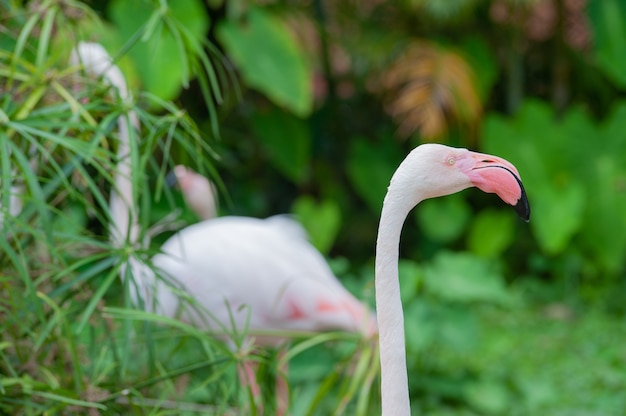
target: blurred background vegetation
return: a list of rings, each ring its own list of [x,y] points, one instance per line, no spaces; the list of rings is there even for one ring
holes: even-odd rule
[[[262,217],[286,211],[296,214],[344,284],[361,298],[373,305],[373,256],[378,217],[389,177],[407,152],[420,143],[434,141],[505,156],[519,168],[534,212],[527,226],[493,196],[471,191],[422,203],[404,226],[400,265],[406,321],[412,408],[435,415],[622,415],[626,410],[626,77],[626,2],[619,0],[290,0],[265,1],[223,0],[92,0],[0,0],[0,139],[2,237],[0,247],[0,411],[6,414],[66,414],[221,413],[251,405],[237,384],[233,364],[239,359],[205,334],[132,311],[117,277],[120,262],[132,255],[147,258],[169,234],[148,231],[172,211],[185,208],[180,197],[162,186],[164,174],[176,163],[186,163],[220,183],[221,213]],[[337,336],[299,340],[293,345],[290,378],[293,414],[378,414],[378,381],[364,367],[373,353],[352,337]],[[114,250],[107,241],[108,200],[115,161],[115,119],[131,109],[139,113],[143,133],[133,161],[144,234],[154,238],[153,250]],[[80,39],[103,43],[127,77],[135,98],[131,104],[114,100],[106,87],[67,64],[70,50]],[[10,215],[11,193],[23,193],[24,208],[19,215]],[[258,357],[269,375],[275,367],[272,353]],[[189,212],[182,211],[184,221],[196,221]]]

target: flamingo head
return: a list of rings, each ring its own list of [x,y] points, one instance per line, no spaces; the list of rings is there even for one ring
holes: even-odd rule
[[[476,187],[487,193],[495,193],[506,203],[512,206],[520,217],[526,221],[530,219],[530,208],[526,193],[517,170],[514,165],[502,158],[496,156],[474,152],[461,148],[455,148],[438,144],[424,144],[414,149],[403,163],[392,180],[392,184],[396,181],[412,188],[414,194],[419,196],[418,200],[447,195],[457,192],[469,187]]]
[[[205,177],[182,165],[178,165],[166,176],[166,183],[170,186],[179,188],[187,205],[203,220],[214,218],[217,214],[217,196],[215,186]]]

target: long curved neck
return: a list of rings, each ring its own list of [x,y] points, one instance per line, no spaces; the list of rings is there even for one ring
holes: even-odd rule
[[[126,116],[118,117],[118,133],[119,137],[118,148],[116,156],[118,161],[113,179],[114,186],[110,196],[111,221],[109,227],[110,239],[113,246],[117,248],[128,246],[136,247],[140,239],[140,232],[137,209],[134,202],[134,189],[132,176],[131,149],[131,136],[139,130],[139,123],[137,115],[134,111],[129,111]],[[146,285],[147,279],[153,275],[151,269],[131,254],[120,269],[120,278],[124,281],[129,271],[132,278],[129,287],[129,297],[135,305],[151,302],[148,298],[149,292]]]
[[[410,414],[410,405],[406,362],[404,320],[401,299],[398,272],[399,248],[400,237],[403,224],[413,205],[407,207],[407,202],[403,200],[400,192],[394,188],[393,180],[384,201],[379,225],[376,249],[375,281],[376,297],[376,306],[379,329],[379,338],[381,369],[381,384],[382,412],[383,416],[402,416]]]
[[[126,115],[118,118],[118,125],[119,139],[117,153],[117,163],[113,177],[113,187],[109,201],[111,217],[109,228],[110,241],[115,248],[122,248],[128,245],[135,246],[139,243],[139,226],[137,212],[134,201],[134,193],[132,175],[131,152],[132,136],[139,131],[139,120],[137,114],[133,111],[128,111]],[[116,89],[120,99],[127,103],[131,97],[122,72],[113,62],[111,58],[103,47],[97,43],[81,42],[76,46],[69,61],[74,64],[82,64],[86,72],[102,78]],[[131,255],[120,269],[120,276],[123,280],[129,270],[135,283],[130,285],[130,298],[136,305],[141,298],[146,299],[145,281],[153,275],[150,268]]]
[[[110,200],[111,221],[109,228],[110,239],[113,245],[118,248],[124,247],[127,242],[132,245],[136,244],[139,239],[139,229],[133,195],[132,167],[130,159],[131,155],[131,135],[139,129],[139,122],[136,113],[129,110],[126,116],[118,118],[119,143],[116,156],[118,161],[113,178],[114,186],[111,193]],[[128,102],[131,96],[121,70],[115,65],[103,46],[97,43],[81,42],[75,46],[70,58],[70,63],[75,65],[82,64],[85,71],[99,77],[112,86],[122,101]]]
[[[125,117],[120,117],[118,120],[119,140],[117,154],[118,163],[115,170],[114,179],[115,187],[111,193],[110,199],[111,221],[109,229],[111,241],[118,248],[122,247],[127,243],[133,245],[137,243],[139,239],[139,227],[136,208],[134,202],[134,196],[131,166],[130,156],[131,158],[130,140],[132,132],[131,128],[138,127],[138,120],[136,114],[132,111]]]

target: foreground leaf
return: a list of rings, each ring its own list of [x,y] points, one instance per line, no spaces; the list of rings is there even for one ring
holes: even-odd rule
[[[246,83],[264,94],[275,103],[302,117],[309,115],[312,109],[313,99],[311,70],[307,64],[305,56],[289,30],[280,19],[261,9],[252,7],[246,16],[245,20],[238,22],[231,20],[223,23],[217,27],[217,35],[223,45],[237,65]]]

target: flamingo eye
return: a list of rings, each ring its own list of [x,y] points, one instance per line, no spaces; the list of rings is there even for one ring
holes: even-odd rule
[[[447,161],[448,165],[452,166],[453,164],[454,166],[455,161],[456,161],[454,157],[449,157]]]

